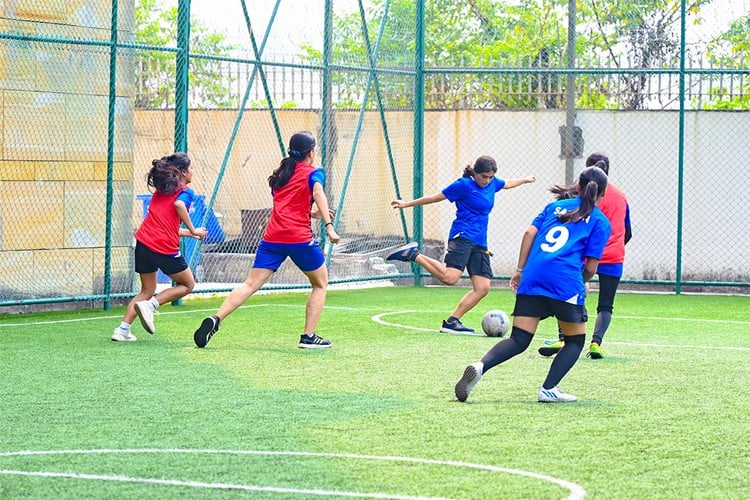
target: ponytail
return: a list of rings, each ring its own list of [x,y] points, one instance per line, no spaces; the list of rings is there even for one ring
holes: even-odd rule
[[[182,184],[182,174],[187,171],[191,163],[189,156],[184,153],[178,152],[152,161],[152,166],[147,175],[147,186],[163,194],[168,195],[174,194],[178,190]]]
[[[589,217],[593,210],[599,197],[604,194],[608,181],[607,176],[601,168],[597,167],[587,167],[581,173],[579,177],[578,189],[580,194],[581,201],[579,207],[572,211],[563,213],[557,216],[562,223],[573,222],[578,222]]]

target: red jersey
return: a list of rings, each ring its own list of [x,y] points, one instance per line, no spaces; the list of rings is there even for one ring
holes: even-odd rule
[[[310,182],[310,178],[316,171],[320,172],[321,177],[316,176],[315,181],[323,179],[321,170],[309,164],[299,161],[290,180],[280,190],[272,190],[273,200],[273,207],[270,219],[265,231],[263,240],[269,243],[294,244],[311,242],[314,238],[311,226],[311,209],[313,201],[312,195],[314,182]]]
[[[597,205],[605,215],[610,222],[612,230],[600,260],[600,264],[623,264],[625,255],[625,238],[626,222],[628,218],[628,203],[625,194],[610,182],[608,184],[604,195]]]
[[[156,253],[173,256],[179,254],[179,231],[181,220],[174,206],[175,202],[182,193],[181,199],[185,202],[185,207],[189,209],[194,195],[192,190],[184,186],[171,195],[166,195],[156,191],[153,195],[149,204],[147,216],[135,234],[135,238],[152,251]]]

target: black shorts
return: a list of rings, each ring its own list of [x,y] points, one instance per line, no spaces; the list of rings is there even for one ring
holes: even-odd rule
[[[467,239],[461,237],[457,237],[448,242],[447,252],[444,261],[447,267],[454,268],[463,271],[465,268],[470,276],[482,276],[491,279],[493,275],[490,263],[490,255],[487,248],[477,245]]]
[[[144,274],[157,272],[157,269],[161,269],[163,273],[169,276],[183,271],[189,267],[183,255],[171,256],[154,252],[139,241],[136,240],[135,255],[135,271],[139,274]]]
[[[569,323],[585,323],[588,319],[587,311],[584,305],[571,304],[566,302],[539,295],[517,295],[513,312],[513,316],[546,318],[552,316],[561,321]]]

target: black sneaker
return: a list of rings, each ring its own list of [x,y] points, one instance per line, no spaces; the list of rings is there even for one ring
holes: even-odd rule
[[[218,316],[212,316],[204,319],[199,327],[194,334],[194,341],[197,347],[201,348],[205,347],[212,337],[219,329],[220,320]]]
[[[298,345],[299,348],[310,348],[314,349],[323,348],[330,348],[332,344],[330,340],[324,339],[313,333],[312,335],[302,334],[300,337],[300,341]]]

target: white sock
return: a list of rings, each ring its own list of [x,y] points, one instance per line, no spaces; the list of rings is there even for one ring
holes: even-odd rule
[[[159,307],[159,303],[155,296],[149,300],[149,303],[152,305],[153,309],[157,309]]]
[[[130,324],[125,322],[126,321],[122,321],[119,327],[121,331],[130,331],[131,326]]]

